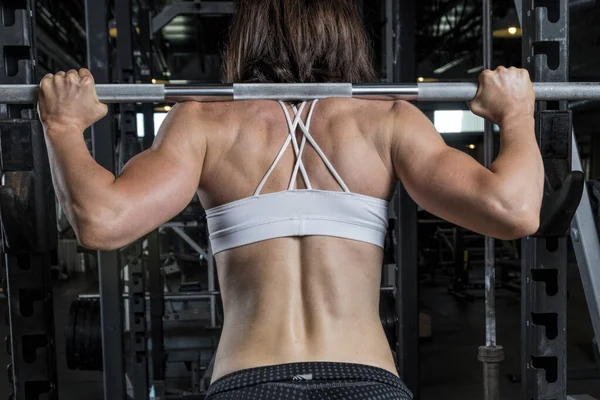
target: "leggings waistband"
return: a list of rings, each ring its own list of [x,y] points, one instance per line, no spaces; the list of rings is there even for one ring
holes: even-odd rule
[[[227,391],[241,389],[262,384],[269,383],[297,381],[323,381],[350,380],[376,382],[392,386],[404,391],[409,395],[411,394],[399,377],[384,369],[372,366],[360,364],[328,362],[303,362],[252,368],[237,371],[224,376],[212,383],[208,389],[207,396],[212,396]]]

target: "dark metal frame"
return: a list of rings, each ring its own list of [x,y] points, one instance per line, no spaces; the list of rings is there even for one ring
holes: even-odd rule
[[[152,33],[156,34],[165,26],[176,17],[180,15],[192,14],[196,14],[208,16],[213,15],[225,15],[232,14],[234,9],[234,1],[197,1],[176,2],[167,6],[157,15],[152,19]]]
[[[582,281],[595,338],[592,345],[596,347],[594,354],[597,358],[600,354],[600,344],[597,339],[600,338],[600,273],[596,266],[600,264],[600,241],[594,216],[594,212],[591,205],[587,187],[584,186],[583,196],[572,223],[571,233],[571,237]],[[573,170],[578,171],[583,171],[581,161],[575,139],[573,135],[572,154]],[[600,357],[596,361],[600,369]]]
[[[7,105],[0,104],[0,147],[3,181],[0,190],[0,220],[2,224],[2,245],[5,286],[9,312],[6,319],[10,327],[7,346],[11,359],[8,369],[9,379],[13,387],[12,399],[57,399],[57,384],[52,287],[51,280],[51,251],[57,248],[57,240],[55,206],[43,131],[35,111],[31,106]],[[35,72],[35,6],[32,0],[0,1],[0,84],[37,84]]]
[[[117,39],[117,51],[118,79],[119,83],[134,83],[136,79],[136,70],[134,62],[134,36],[132,0],[120,0],[115,3],[115,17],[118,34]],[[135,104],[119,104],[119,138],[118,145],[119,147],[117,168],[119,172],[128,161],[141,150],[138,142],[137,133],[137,117],[135,108]]]
[[[163,324],[163,318],[165,311],[163,282],[160,264],[160,248],[159,233],[158,229],[147,236],[147,282],[149,297],[150,325],[150,338],[152,345],[151,353],[152,365],[152,385],[156,391],[164,386],[165,372],[165,358]],[[139,30],[141,59],[146,61],[139,70],[142,83],[148,83],[152,81],[153,66],[152,39],[153,35],[151,29],[152,17],[150,9],[141,9],[138,24]],[[155,137],[154,104],[143,104],[141,108],[144,119],[144,133],[143,146],[144,150],[149,149],[152,145]]]
[[[145,283],[145,260],[140,256],[128,264],[129,280],[129,295],[128,299],[129,311],[130,347],[130,375],[134,400],[147,400],[149,395],[148,374],[147,345],[146,308]]]
[[[417,213],[417,205],[410,197],[405,188],[399,183],[393,204],[396,218],[395,233],[397,240],[396,250],[395,311],[397,320],[396,333],[396,353],[398,372],[416,400],[419,398],[419,315],[418,288]],[[398,1],[384,0],[382,10],[386,20],[383,35],[384,41],[382,62],[387,82],[416,82],[415,44],[415,0],[404,0],[401,7]]]
[[[130,345],[130,355],[129,370],[134,400],[147,400],[149,395],[148,358],[148,337],[146,321],[145,277],[146,279],[145,260],[140,259],[141,254],[136,254],[136,260],[126,263],[129,276],[129,291],[128,310]],[[136,79],[136,70],[134,60],[134,33],[132,0],[119,0],[115,5],[115,17],[118,34],[117,39],[117,48],[118,80],[122,83],[133,83]],[[119,138],[119,156],[118,169],[122,168],[139,149],[137,133],[137,118],[135,104],[119,104],[120,133]],[[149,39],[144,44],[146,48],[148,45]],[[148,20],[141,23],[148,24]]]
[[[504,351],[502,346],[497,345],[495,293],[496,286],[495,259],[495,239],[486,235],[485,240],[485,318],[486,344],[479,347],[478,358],[483,364],[484,400],[500,400],[499,380],[500,376],[500,364],[504,359]],[[482,9],[482,23],[483,65],[484,69],[493,69],[493,35],[492,28],[493,15],[492,0],[483,0]],[[495,153],[494,142],[494,125],[490,120],[484,120],[484,164],[488,169],[492,163]]]
[[[99,251],[98,256],[98,266],[99,272],[102,336],[103,359],[104,369],[104,399],[109,400],[125,400],[125,372],[123,356],[124,352],[123,339],[123,308],[120,258],[117,252],[107,252]],[[108,21],[108,0],[85,0],[85,11],[87,38],[88,66],[97,83],[111,83],[111,78]],[[95,159],[101,166],[114,173],[115,169],[115,140],[113,126],[113,109],[109,106],[109,114],[91,127],[92,136],[93,154]]]
[[[566,337],[567,271],[567,232],[547,230],[542,230],[534,237],[523,238],[522,246],[522,398],[527,400],[550,399],[563,400],[567,398]],[[523,60],[525,67],[529,69],[533,81],[552,82],[567,82],[569,77],[568,64],[569,0],[556,1],[543,7],[534,0],[523,0],[522,16],[523,38]],[[536,132],[541,148],[546,173],[545,204],[552,200],[552,193],[560,189],[571,172],[571,126],[566,102],[560,101],[556,111],[545,111],[553,105],[538,102],[536,114]],[[542,206],[541,224],[551,216],[551,210]],[[555,22],[548,20],[549,11],[554,16]],[[568,119],[567,126],[563,125],[564,117]],[[550,11],[546,6],[554,7]],[[549,147],[547,143],[555,145]]]

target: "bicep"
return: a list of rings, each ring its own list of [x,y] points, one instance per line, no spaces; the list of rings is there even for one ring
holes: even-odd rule
[[[147,233],[180,213],[192,200],[200,182],[206,147],[204,133],[198,123],[191,121],[195,118],[190,106],[176,105],[163,123],[152,147],[133,158],[125,167],[114,183],[115,196],[120,204],[117,205],[120,212],[118,217],[120,234],[128,239],[133,240]]]

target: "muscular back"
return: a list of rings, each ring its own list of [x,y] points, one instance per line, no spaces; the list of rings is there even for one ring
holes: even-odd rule
[[[218,354],[214,378],[241,368],[307,360],[342,360],[379,366],[395,373],[392,357],[378,319],[379,290],[382,250],[373,245],[345,239],[311,236],[300,238],[283,238],[241,247],[217,255],[217,264],[225,310],[225,326]],[[287,137],[288,128],[282,108],[277,102],[257,101],[253,102],[197,105],[198,117],[215,128],[208,135],[205,160],[199,192],[202,202],[206,209],[251,196],[276,157]],[[388,200],[393,193],[396,181],[390,154],[391,103],[369,102],[346,99],[328,99],[317,103],[309,131],[352,192]],[[313,189],[342,191],[313,147],[307,146],[302,157]],[[287,190],[296,158],[290,146],[261,192],[265,194]],[[298,176],[295,189],[306,188],[303,179]],[[306,106],[303,121],[309,111]]]
[[[289,131],[282,108],[277,102],[267,101],[247,101],[249,102],[196,104],[199,119],[215,121],[208,136],[206,157],[201,179],[200,190],[202,203],[207,209],[252,195],[277,155],[286,139]],[[314,111],[310,128],[311,134],[347,184],[352,192],[385,199],[391,196],[396,180],[392,165],[390,149],[391,111],[392,102],[371,102],[347,99],[326,99],[318,102]],[[304,152],[303,161],[314,189],[341,191],[340,187],[313,148],[307,144]],[[264,187],[263,194],[284,190],[288,187],[296,157],[291,145]],[[305,189],[305,183],[299,174],[295,188]],[[308,104],[303,113],[303,120],[307,120]],[[299,128],[296,134],[299,142],[303,136]],[[291,107],[287,106],[292,116]]]

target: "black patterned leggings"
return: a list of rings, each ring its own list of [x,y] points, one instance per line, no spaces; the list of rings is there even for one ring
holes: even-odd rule
[[[207,392],[206,400],[319,400],[325,399],[342,400],[412,400],[412,394],[398,377],[386,370],[370,366],[358,364],[323,362],[307,362],[301,363],[286,364],[246,369],[229,374],[212,383]]]

